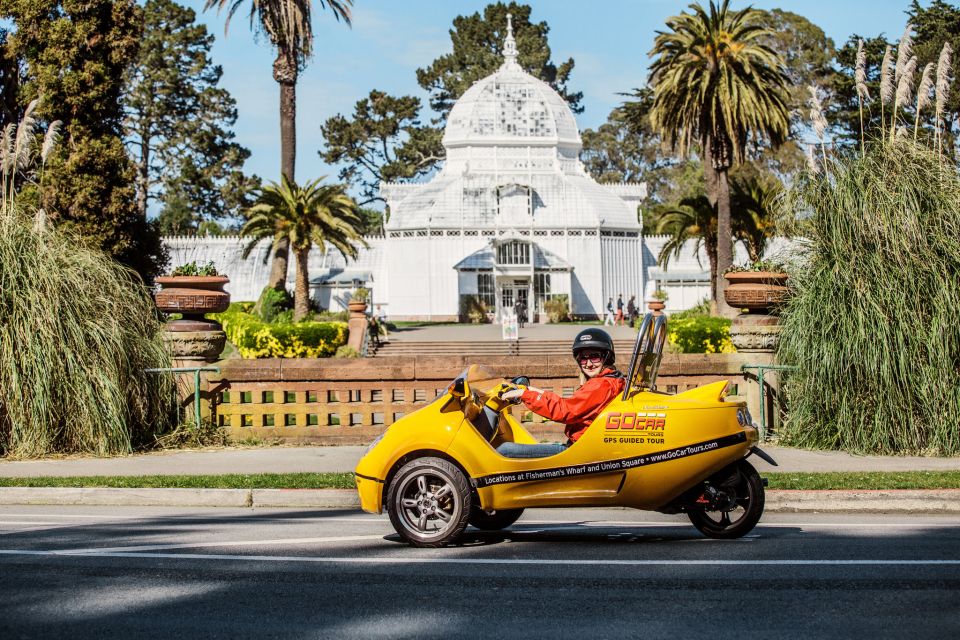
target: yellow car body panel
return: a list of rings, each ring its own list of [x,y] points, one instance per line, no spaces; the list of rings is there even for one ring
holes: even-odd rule
[[[586,506],[620,506],[656,510],[687,489],[747,454],[758,438],[757,430],[745,418],[744,403],[722,401],[727,382],[717,382],[675,395],[636,390],[624,401],[620,395],[609,403],[577,442],[557,455],[541,458],[507,458],[497,453],[494,446],[505,440],[532,444],[537,441],[507,413],[503,415],[493,444],[487,441],[460,409],[457,399],[450,393],[392,425],[359,462],[356,473],[362,509],[369,512],[381,513],[390,476],[406,461],[426,454],[447,458],[461,467],[470,479],[484,511],[532,507]]]

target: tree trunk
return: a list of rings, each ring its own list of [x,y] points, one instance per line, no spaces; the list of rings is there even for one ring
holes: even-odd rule
[[[713,155],[711,150],[712,142],[709,137],[701,142],[702,156],[702,161],[705,179],[705,186],[707,198],[710,203],[713,207],[717,207],[717,175],[714,166],[714,162]]]
[[[299,321],[306,317],[309,312],[309,279],[308,268],[309,246],[305,249],[300,249],[296,250],[295,300],[294,309],[294,320]]]
[[[291,182],[295,182],[296,140],[296,86],[298,71],[295,59],[284,50],[280,50],[274,63],[274,79],[278,82],[280,89],[280,102],[281,174]],[[288,267],[289,241],[285,238],[276,243],[273,253],[269,286],[278,290],[285,289]]]
[[[149,167],[150,141],[148,135],[141,131],[140,158],[137,167],[138,186],[136,198],[136,203],[139,214],[144,219],[146,219],[148,194],[150,183]]]
[[[727,284],[724,274],[733,262],[733,245],[731,223],[730,194],[727,169],[715,170],[717,186],[717,257],[716,272],[714,281],[718,310],[721,315],[732,318],[737,314],[737,310],[729,306],[725,301],[724,294]]]

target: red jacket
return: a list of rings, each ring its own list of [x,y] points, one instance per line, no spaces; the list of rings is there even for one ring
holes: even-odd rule
[[[606,377],[616,371],[611,368],[606,368],[595,377],[588,380],[568,399],[546,390],[541,393],[526,390],[520,399],[530,410],[548,419],[566,424],[564,432],[572,442],[578,440],[601,411],[615,396],[623,391],[625,379],[621,377]]]

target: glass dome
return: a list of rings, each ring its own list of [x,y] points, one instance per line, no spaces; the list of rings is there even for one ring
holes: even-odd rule
[[[446,148],[486,145],[493,146],[514,145],[574,147],[578,152],[582,144],[574,117],[566,101],[549,85],[525,72],[517,61],[517,52],[510,24],[504,46],[504,63],[496,72],[471,86],[451,109],[443,141]]]

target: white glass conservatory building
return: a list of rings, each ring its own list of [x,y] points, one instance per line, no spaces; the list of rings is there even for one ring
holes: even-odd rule
[[[391,317],[456,317],[462,296],[477,296],[497,315],[520,299],[532,313],[539,312],[548,297],[566,294],[574,315],[601,316],[609,297],[643,295],[642,241],[638,207],[645,194],[644,184],[599,185],[586,173],[580,161],[581,140],[574,117],[564,99],[548,85],[525,72],[518,64],[515,44],[509,27],[504,49],[505,61],[497,72],[475,83],[451,109],[443,140],[447,162],[429,183],[421,184],[382,184],[381,189],[391,216],[386,227],[386,273],[381,277]]]

